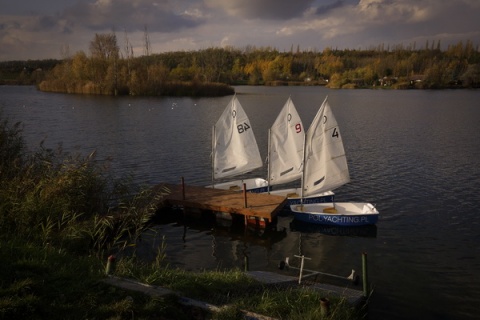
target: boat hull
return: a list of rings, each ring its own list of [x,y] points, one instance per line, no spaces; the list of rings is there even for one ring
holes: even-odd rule
[[[376,208],[370,203],[319,203],[315,204],[293,205],[290,207],[294,215],[294,219],[300,221],[315,224],[335,226],[356,226],[373,225],[377,223],[379,214]],[[337,212],[333,213],[332,211],[333,206]]]
[[[267,180],[260,178],[251,178],[247,179],[243,179],[226,182],[218,183],[214,185],[206,186],[211,188],[227,190],[236,191],[243,191],[243,184],[245,184],[246,190],[249,192],[260,193],[264,192],[268,192],[269,188]]]
[[[298,188],[289,188],[291,189],[273,190],[269,193],[275,195],[283,196],[287,197],[288,201],[288,208],[290,208],[289,206],[298,204],[302,203],[302,199],[300,195],[302,189]],[[303,204],[326,203],[330,203],[334,201],[334,194],[332,191],[322,192],[323,193],[316,194],[303,198]]]
[[[335,236],[360,237],[364,237],[377,238],[377,225],[347,226],[341,226],[325,225],[308,223],[303,221],[299,221],[295,219],[293,219],[290,224],[290,230],[292,231],[304,233],[318,233],[331,236]]]

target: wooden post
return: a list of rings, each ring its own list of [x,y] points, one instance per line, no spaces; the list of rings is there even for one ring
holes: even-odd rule
[[[107,275],[109,275],[113,273],[115,269],[115,267],[116,257],[114,255],[110,255],[107,260],[106,270],[105,271]]]
[[[246,185],[247,184],[243,183],[243,189],[244,203],[244,207],[246,208],[248,207],[247,202],[247,196]]]
[[[362,266],[363,284],[363,291],[364,297],[368,297],[369,292],[368,273],[367,257],[367,253],[365,251],[362,255]]]
[[[183,175],[181,179],[182,189],[182,200],[185,200],[185,185],[184,178]]]
[[[322,319],[328,316],[329,314],[330,302],[328,298],[322,298],[320,299],[321,311],[321,315]]]

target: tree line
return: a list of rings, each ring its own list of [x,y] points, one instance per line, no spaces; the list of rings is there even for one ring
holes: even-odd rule
[[[40,90],[79,93],[119,95],[221,95],[233,93],[232,85],[324,85],[331,88],[370,88],[375,87],[403,89],[412,88],[432,89],[439,88],[480,88],[480,52],[471,41],[462,42],[449,46],[444,52],[440,48],[440,42],[425,45],[424,49],[417,49],[413,46],[405,47],[401,45],[391,47],[382,45],[364,50],[359,50],[326,48],[322,51],[301,51],[298,47],[287,52],[281,52],[272,47],[260,47],[248,46],[241,49],[231,47],[221,48],[211,48],[195,51],[182,51],[151,54],[147,49],[142,56],[134,57],[133,50],[126,37],[124,49],[120,50],[115,33],[96,34],[89,47],[89,55],[82,51],[64,59],[44,74],[37,83]]]

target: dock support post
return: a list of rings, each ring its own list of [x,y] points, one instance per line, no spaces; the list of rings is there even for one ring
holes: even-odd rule
[[[107,275],[111,275],[114,272],[115,268],[116,257],[114,255],[110,255],[107,260],[107,263],[105,272]]]
[[[246,208],[248,207],[247,202],[247,196],[246,185],[247,184],[243,183],[243,189],[244,203],[244,207]]]
[[[182,175],[181,179],[182,189],[182,200],[185,200],[185,185],[184,178]]]
[[[368,273],[367,257],[367,253],[365,251],[362,255],[362,265],[363,283],[363,291],[364,297],[368,297],[369,292]]]

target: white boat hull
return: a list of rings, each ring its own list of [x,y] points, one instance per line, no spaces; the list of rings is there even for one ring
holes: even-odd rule
[[[302,202],[301,193],[301,188],[290,188],[288,189],[274,190],[270,191],[270,194],[275,195],[283,196],[287,197],[289,206],[292,205],[299,204]],[[334,193],[331,191],[326,191],[303,198],[303,203],[306,204],[320,203],[333,202],[334,200]]]
[[[374,225],[378,220],[379,213],[373,205],[369,203],[324,203],[297,205],[293,205],[290,207],[295,216],[295,220],[316,224],[339,226],[351,226]]]
[[[243,184],[245,184],[247,191],[257,193],[268,192],[268,181],[264,179],[260,178],[251,178],[247,179],[243,179],[226,182],[219,183],[212,185],[206,187],[226,190],[237,191],[243,191]]]

